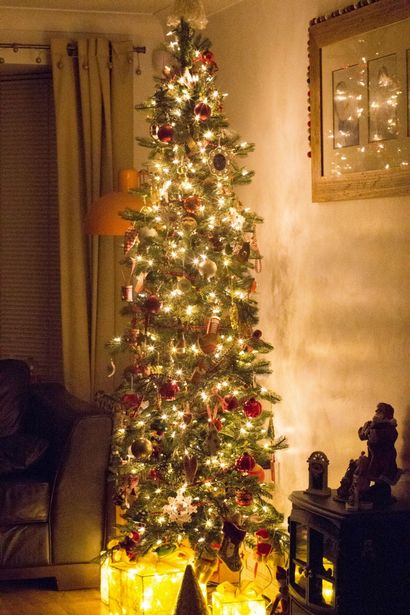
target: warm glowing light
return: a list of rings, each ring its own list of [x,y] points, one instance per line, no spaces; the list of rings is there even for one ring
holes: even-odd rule
[[[145,613],[143,615],[154,615],[170,613],[174,611],[182,579],[186,561],[181,565],[168,564],[155,561],[145,563],[129,564],[125,563],[111,564],[108,559],[101,568],[101,600],[109,606],[110,613],[117,614]]]
[[[226,581],[218,586],[212,595],[212,611],[213,615],[266,615],[266,608],[264,598],[256,593],[252,588],[243,592],[237,592],[236,588]]]

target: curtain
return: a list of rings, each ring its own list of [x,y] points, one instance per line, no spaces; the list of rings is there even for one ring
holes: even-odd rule
[[[120,280],[121,239],[112,237],[86,237],[83,228],[83,221],[88,207],[100,196],[117,188],[117,177],[119,168],[132,166],[133,142],[133,53],[132,42],[110,42],[102,38],[77,40],[78,57],[69,56],[67,49],[68,38],[51,40],[53,82],[56,113],[58,187],[60,226],[61,298],[64,383],[69,391],[83,399],[91,399],[97,390],[111,391],[115,383],[107,378],[108,355],[104,345],[120,330]]]

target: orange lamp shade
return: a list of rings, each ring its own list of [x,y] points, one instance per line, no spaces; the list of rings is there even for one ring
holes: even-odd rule
[[[119,236],[123,236],[130,226],[130,221],[121,217],[120,213],[128,208],[137,211],[141,210],[144,205],[144,201],[141,196],[132,194],[128,192],[130,189],[138,187],[139,183],[139,173],[134,169],[122,169],[119,173],[119,192],[111,192],[101,197],[92,203],[88,211],[85,219],[84,228],[87,234]]]

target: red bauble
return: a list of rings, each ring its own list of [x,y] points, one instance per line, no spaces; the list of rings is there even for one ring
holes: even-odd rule
[[[250,398],[250,399],[246,401],[243,405],[243,409],[245,414],[248,418],[255,418],[259,417],[262,412],[262,407],[261,403],[254,398]]]
[[[252,338],[256,339],[260,339],[262,335],[262,331],[261,331],[257,329],[258,330],[253,331],[252,336]]]
[[[224,398],[224,406],[226,410],[230,411],[234,410],[238,407],[239,403],[236,397],[232,395],[226,395]]]
[[[161,386],[159,390],[160,394],[163,399],[167,401],[171,401],[175,400],[176,396],[176,395],[179,391],[180,390],[178,384],[174,381],[168,381],[161,385]]]
[[[165,124],[161,126],[160,126],[157,131],[157,136],[159,140],[165,143],[169,143],[172,142],[174,129],[173,128],[170,124]]]
[[[248,472],[254,468],[256,464],[254,457],[249,454],[250,453],[245,452],[236,460],[235,465],[236,469],[240,471],[247,472]]]
[[[253,497],[251,493],[245,490],[240,490],[235,494],[235,499],[236,503],[240,506],[247,506],[251,505],[253,501]]]
[[[214,54],[209,50],[205,50],[201,55],[201,61],[205,64],[210,64],[214,62]]]
[[[261,542],[256,545],[256,552],[258,556],[262,559],[267,557],[270,553],[272,550],[272,545],[266,542]]]
[[[194,112],[196,116],[198,116],[201,121],[204,121],[208,119],[211,115],[211,108],[208,104],[201,102],[199,102],[194,108]]]
[[[150,295],[145,301],[143,306],[146,311],[152,313],[158,313],[161,308],[161,302],[158,296],[156,295]]]
[[[265,540],[269,540],[270,536],[269,531],[265,528],[261,528],[255,532],[255,536],[260,540],[267,541]]]
[[[135,531],[133,531],[131,535],[132,539],[134,542],[138,542],[140,540],[141,536],[139,532]]]
[[[128,408],[137,408],[141,405],[142,397],[135,393],[131,392],[129,393],[125,393],[121,398],[121,402]]]
[[[263,467],[256,463],[253,469],[249,471],[249,475],[252,476],[256,476],[259,481],[262,482],[265,480],[265,473]]]

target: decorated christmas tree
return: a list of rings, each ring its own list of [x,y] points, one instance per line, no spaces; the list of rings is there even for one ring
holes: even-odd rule
[[[194,32],[195,21],[181,18],[170,33],[169,60],[151,98],[138,107],[147,114],[149,137],[137,139],[149,152],[142,184],[138,191],[140,207],[122,213],[131,225],[124,238],[124,264],[129,282],[122,293],[129,326],[122,336],[110,342],[113,365],[117,363],[116,352],[126,353],[127,361],[122,382],[116,394],[118,411],[113,444],[112,470],[116,484],[116,501],[122,510],[123,522],[119,544],[132,560],[151,552],[167,554],[183,543],[194,552],[197,579],[206,581],[218,557],[233,571],[241,569],[240,548],[244,540],[257,547],[259,555],[268,554],[282,516],[274,507],[272,498],[273,484],[265,481],[265,473],[276,450],[286,445],[283,438],[275,438],[271,406],[280,398],[260,382],[271,368],[265,355],[273,349],[259,330],[255,275],[262,265],[255,232],[262,219],[239,201],[233,187],[250,182],[253,174],[240,163],[253,148],[232,131],[224,114],[224,96],[216,86],[217,67],[210,42]]]

